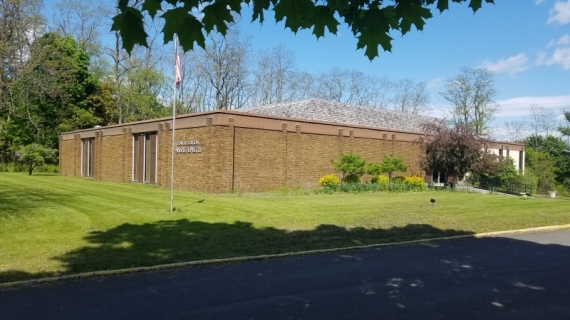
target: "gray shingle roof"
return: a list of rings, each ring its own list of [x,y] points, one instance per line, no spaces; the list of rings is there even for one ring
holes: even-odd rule
[[[303,100],[266,105],[241,109],[240,111],[252,113],[278,116],[337,123],[367,126],[380,128],[420,132],[420,125],[425,122],[433,122],[442,119],[426,116],[392,111],[341,103],[312,98]]]

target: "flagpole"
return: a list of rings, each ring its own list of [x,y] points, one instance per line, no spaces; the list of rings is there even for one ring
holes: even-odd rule
[[[177,65],[177,61],[176,61],[178,53],[177,42],[177,37],[176,35],[174,40],[175,50],[175,57],[174,61],[175,79],[173,89],[173,104],[172,127],[172,139],[171,162],[171,189],[170,208],[170,212],[174,212],[173,200],[174,202],[174,163],[175,145],[176,113],[176,106],[177,84],[176,75]]]

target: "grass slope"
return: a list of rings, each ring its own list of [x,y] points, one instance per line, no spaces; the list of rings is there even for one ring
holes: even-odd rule
[[[312,195],[285,196],[271,193],[255,194],[205,194],[179,191],[175,193],[176,213],[169,213],[169,190],[147,185],[107,183],[86,179],[53,175],[28,175],[20,173],[0,173],[0,282],[20,280],[52,275],[150,265],[174,262],[263,254],[388,242],[570,223],[570,213],[568,200],[534,198],[526,201],[519,197],[456,192],[445,192]],[[432,196],[438,200],[433,208],[429,200]]]

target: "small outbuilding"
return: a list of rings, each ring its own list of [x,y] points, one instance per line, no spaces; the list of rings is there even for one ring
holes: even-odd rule
[[[421,122],[440,120],[432,117],[389,111],[316,99],[274,104],[235,111],[231,110],[218,110],[177,116],[174,151],[174,185],[176,189],[210,192],[263,191],[287,187],[294,188],[309,188],[316,187],[321,176],[335,172],[330,159],[336,159],[340,153],[353,152],[360,154],[369,162],[380,162],[385,155],[392,154],[403,157],[409,168],[405,176],[416,175],[425,177],[426,182],[443,183],[452,177],[443,177],[439,172],[425,172],[420,167],[420,148],[416,143],[423,135],[420,131]],[[149,120],[62,133],[60,137],[60,175],[81,176],[105,181],[147,183],[166,187],[170,186],[172,155],[172,117]],[[520,144],[497,142],[493,150],[496,154],[513,158],[518,169],[524,171],[524,146]]]

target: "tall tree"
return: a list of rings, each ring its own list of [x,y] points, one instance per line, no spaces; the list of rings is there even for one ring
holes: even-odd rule
[[[558,127],[558,131],[567,139],[566,143],[570,145],[569,141],[568,140],[570,137],[570,111],[564,111],[563,114],[566,122],[566,126],[560,126]]]
[[[53,16],[52,27],[53,31],[63,35],[72,35],[75,39],[81,49],[87,52],[92,56],[99,56],[101,52],[101,36],[106,33],[105,27],[108,31],[108,26],[105,22],[113,12],[110,8],[102,3],[94,3],[77,0],[61,0],[56,3],[56,9]]]
[[[477,135],[482,135],[486,133],[489,123],[495,114],[499,111],[500,107],[493,99],[498,93],[494,86],[493,72],[483,69],[475,69],[467,67],[462,67],[459,74],[447,79],[445,90],[439,94],[451,104],[446,109],[447,116],[453,125],[462,124],[467,124],[471,126]]]
[[[527,127],[527,123],[523,120],[513,120],[509,121],[505,121],[504,123],[504,127],[506,131],[508,141],[517,142],[521,141],[524,137],[525,135],[525,131]]]
[[[30,54],[30,47],[33,41],[43,33],[45,23],[41,13],[42,1],[36,0],[0,0],[0,161],[14,161],[16,148],[21,144],[20,139],[25,137],[16,133],[25,131],[19,118],[19,107],[17,102],[20,98],[17,89],[17,80],[21,75]]]
[[[202,74],[212,88],[213,102],[213,106],[210,106],[206,109],[236,109],[245,107],[248,99],[246,91],[248,78],[250,47],[248,39],[243,39],[236,27],[224,37],[214,34],[210,36],[205,50],[199,51],[200,54],[193,56],[200,60],[195,66],[194,74]]]
[[[392,93],[391,104],[394,111],[417,114],[420,113],[428,113],[432,109],[428,106],[431,100],[429,94],[426,90],[426,82],[416,82],[411,79],[403,79],[398,81],[394,81],[392,85]]]
[[[30,57],[22,74],[18,79],[19,110],[22,121],[26,121],[32,142],[38,143],[51,148],[58,147],[58,133],[89,127],[100,123],[101,119],[95,116],[96,112],[88,102],[88,97],[97,90],[97,80],[88,72],[89,62],[89,55],[77,45],[72,36],[63,37],[54,33],[46,33],[32,44]]]
[[[268,50],[262,50],[257,54],[256,61],[256,66],[253,72],[253,82],[251,86],[251,105],[257,105],[277,103],[291,100],[293,95],[291,89],[295,80],[293,77],[296,67],[294,53],[286,48],[283,44],[277,46]]]
[[[559,137],[549,136],[533,135],[528,137],[524,140],[525,146],[528,150],[530,148],[535,154],[528,153],[526,158],[528,167],[532,169],[536,176],[540,176],[541,172],[548,169],[552,169],[553,178],[551,182],[555,181],[561,184],[567,182],[570,188],[570,152],[568,145]],[[539,163],[542,159],[551,160],[553,165]],[[549,157],[540,154],[545,152]]]

